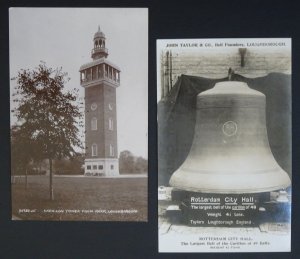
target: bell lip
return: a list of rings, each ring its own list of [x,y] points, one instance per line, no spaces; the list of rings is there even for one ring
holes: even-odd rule
[[[248,183],[251,187],[243,186],[239,188],[228,187],[224,186],[220,188],[215,187],[217,188],[210,187],[206,188],[204,187],[205,183],[201,185],[200,183],[199,185],[199,179],[198,181],[194,181],[191,183],[186,184],[184,180],[181,179],[176,176],[176,174],[179,170],[176,171],[171,177],[169,181],[169,185],[172,187],[182,190],[191,192],[208,193],[230,194],[255,193],[259,193],[268,192],[285,189],[291,186],[291,180],[289,176],[285,171],[280,168],[282,170],[281,171],[285,173],[285,177],[282,179],[282,183],[279,184],[279,183],[267,186],[267,185],[263,187],[255,187],[255,181],[252,186]]]
[[[265,188],[247,189],[233,189],[235,190],[229,189],[217,189],[209,188],[211,189],[198,188],[188,187],[177,185],[172,185],[169,181],[170,186],[180,190],[191,192],[203,193],[220,194],[242,194],[259,193],[263,193],[267,192],[276,191],[280,190],[285,189],[291,186],[291,182],[283,185],[272,187]]]

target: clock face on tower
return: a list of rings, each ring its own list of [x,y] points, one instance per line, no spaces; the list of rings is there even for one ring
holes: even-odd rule
[[[92,103],[91,106],[91,110],[94,111],[97,109],[97,104],[96,103]]]

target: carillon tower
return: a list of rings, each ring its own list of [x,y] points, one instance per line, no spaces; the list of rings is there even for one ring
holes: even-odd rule
[[[120,86],[120,68],[107,60],[108,52],[105,42],[106,39],[104,34],[99,27],[93,38],[94,46],[91,52],[92,62],[85,64],[80,67],[80,81],[81,85],[85,90],[85,141],[86,145],[85,168],[85,175],[94,176],[114,176],[119,175],[118,150],[117,147],[117,125],[116,102],[116,88]]]

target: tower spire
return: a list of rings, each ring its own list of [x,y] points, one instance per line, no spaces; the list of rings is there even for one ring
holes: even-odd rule
[[[101,31],[100,26],[99,24],[98,26],[98,30],[94,35],[94,39],[93,37],[94,43],[94,47],[92,50],[91,57],[95,60],[101,58],[106,58],[108,55],[108,51],[106,47],[105,46],[105,34]]]

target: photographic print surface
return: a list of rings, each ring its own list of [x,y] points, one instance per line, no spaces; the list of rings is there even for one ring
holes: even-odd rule
[[[148,132],[148,10],[144,8],[10,8],[9,13],[11,97],[11,171],[12,197],[12,218],[18,220],[50,220],[139,221],[147,221]]]
[[[181,39],[157,40],[157,83],[158,127],[158,208],[159,252],[267,252],[290,251],[291,225],[291,87],[291,38],[250,38],[248,39]]]

